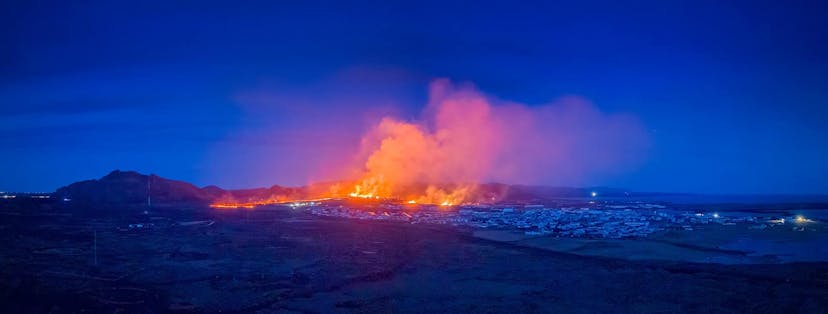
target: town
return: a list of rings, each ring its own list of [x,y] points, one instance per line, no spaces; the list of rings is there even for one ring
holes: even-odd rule
[[[691,231],[700,226],[710,224],[732,225],[741,224],[747,225],[752,229],[764,229],[769,227],[791,225],[794,231],[806,231],[808,226],[816,221],[797,215],[792,216],[754,215],[738,212],[723,213],[672,209],[664,205],[647,203],[603,204],[587,203],[586,206],[553,208],[541,205],[471,205],[447,207],[432,205],[409,206],[390,203],[385,203],[367,207],[343,204],[339,202],[300,202],[290,203],[289,207],[295,210],[305,210],[315,215],[367,220],[381,220],[396,221],[414,224],[438,224],[472,228],[510,230],[522,232],[527,236],[544,235],[563,237],[594,238],[632,238],[645,237],[656,232],[666,230],[680,230]]]

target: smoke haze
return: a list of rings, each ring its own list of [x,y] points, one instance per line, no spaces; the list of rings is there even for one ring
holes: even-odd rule
[[[469,84],[457,85],[444,78],[431,82],[429,93],[429,102],[419,119],[410,121],[385,117],[363,137],[360,153],[357,159],[365,162],[353,171],[359,179],[353,195],[368,197],[405,197],[421,202],[455,204],[464,201],[475,183],[492,182],[539,184],[587,184],[596,177],[604,177],[632,170],[644,157],[648,141],[645,130],[633,116],[603,113],[587,101],[576,97],[567,97],[546,105],[534,106],[494,99],[482,93]],[[408,187],[426,183],[425,191],[410,191]],[[443,189],[438,186],[452,184],[452,189]]]

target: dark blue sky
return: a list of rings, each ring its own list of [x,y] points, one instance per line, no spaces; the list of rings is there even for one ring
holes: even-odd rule
[[[625,112],[637,116],[648,131],[652,142],[644,164],[621,175],[593,180],[590,184],[625,187],[637,190],[724,193],[828,193],[828,12],[824,1],[580,1],[519,4],[515,1],[456,2],[444,1],[380,1],[359,3],[298,1],[289,5],[280,1],[245,2],[173,1],[4,1],[0,10],[0,190],[51,190],[74,181],[99,177],[114,169],[131,169],[194,182],[235,188],[281,184],[301,184],[308,180],[310,168],[324,167],[322,155],[337,153],[358,141],[366,124],[382,114],[413,117],[425,106],[427,82],[438,77],[474,82],[481,90],[503,99],[538,105],[569,94],[584,97],[606,112]]]

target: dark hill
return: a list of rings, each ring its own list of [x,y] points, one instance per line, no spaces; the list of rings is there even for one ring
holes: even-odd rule
[[[58,199],[70,199],[70,203],[74,205],[94,205],[99,206],[116,205],[120,206],[139,205],[146,205],[150,200],[155,206],[188,204],[197,205],[209,204],[211,200],[222,194],[223,190],[217,191],[213,189],[201,189],[187,182],[172,180],[153,175],[145,175],[132,171],[122,171],[116,170],[97,180],[89,180],[77,182],[58,189],[55,193]]]
[[[215,202],[249,202],[265,200],[292,199],[307,197],[307,188],[297,188],[283,187],[276,185],[269,188],[261,188],[237,190],[225,190],[219,187],[212,185],[201,188],[187,182],[168,179],[155,175],[146,175],[133,171],[124,171],[116,170],[99,179],[80,181],[60,188],[53,193],[58,200],[68,199],[63,204],[72,207],[96,208],[123,207],[147,208],[151,204],[153,208],[164,207],[203,207]]]

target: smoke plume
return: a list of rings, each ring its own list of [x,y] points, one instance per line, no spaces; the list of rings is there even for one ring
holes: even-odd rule
[[[350,195],[368,198],[388,197],[409,199],[413,202],[448,204],[476,201],[474,191],[477,183],[492,182],[539,184],[588,184],[594,180],[631,170],[642,158],[648,142],[645,131],[634,117],[623,114],[605,114],[585,100],[575,97],[568,97],[546,105],[534,106],[499,100],[485,95],[470,85],[456,85],[445,79],[432,81],[429,92],[429,102],[419,120],[406,121],[390,117],[384,118],[363,137],[359,154],[360,166],[352,172],[358,179]]]

